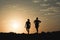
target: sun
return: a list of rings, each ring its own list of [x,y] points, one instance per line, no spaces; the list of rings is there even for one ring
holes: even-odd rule
[[[10,27],[12,32],[18,32],[18,28],[20,27],[20,22],[19,24],[18,20],[12,20],[10,24],[12,24],[10,26],[12,27]]]
[[[19,27],[19,23],[17,22],[13,22],[12,25],[13,28],[15,29]]]
[[[10,20],[10,24],[9,22],[10,26],[8,30],[10,30],[12,32],[20,33],[24,32],[24,25],[21,23],[24,22],[19,20],[14,19]]]
[[[11,27],[14,29],[19,29],[17,28],[21,25],[20,24],[17,20],[13,20],[12,22],[11,20]]]

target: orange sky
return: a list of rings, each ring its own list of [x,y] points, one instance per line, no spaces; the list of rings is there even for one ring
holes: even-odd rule
[[[34,26],[34,21],[36,18],[36,17],[40,18],[38,19],[42,21],[39,28],[39,32],[43,32],[42,31],[46,32],[50,31],[48,32],[55,31],[59,31],[60,29],[60,24],[59,26],[60,22],[60,16],[59,7],[58,9],[59,5],[58,7],[54,6],[51,5],[53,4],[54,5],[58,5],[53,3],[54,2],[56,1],[52,1],[51,0],[52,4],[51,3],[45,4],[50,1],[45,0],[47,1],[37,0],[10,0],[12,1],[8,0],[9,1],[5,0],[0,0],[0,7],[1,5],[0,10],[0,25],[1,23],[0,28],[0,32],[10,32],[23,33],[27,33],[25,27],[25,23],[28,18],[31,20],[31,24],[30,33],[35,33],[36,31],[35,27]],[[59,1],[55,2],[57,3]],[[40,4],[40,2],[41,2],[41,3]],[[43,4],[43,2],[44,2],[44,3]],[[47,8],[47,6],[48,6],[48,7]],[[50,6],[51,6],[51,7],[50,8]]]

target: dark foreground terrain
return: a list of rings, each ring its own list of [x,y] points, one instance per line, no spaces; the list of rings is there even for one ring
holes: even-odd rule
[[[37,33],[31,34],[23,34],[25,33],[21,34],[18,34],[10,32],[11,33],[0,33],[0,40],[60,40],[60,31],[56,31],[58,32],[46,32],[48,33],[43,32],[38,34]]]

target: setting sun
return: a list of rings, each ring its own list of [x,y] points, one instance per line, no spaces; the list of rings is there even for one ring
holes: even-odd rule
[[[12,22],[11,26],[15,29],[17,29],[19,27],[19,23],[17,22]]]
[[[9,26],[11,26],[7,29],[10,29],[10,32],[14,32],[19,33],[20,31],[20,33],[24,32],[24,25],[23,25],[21,20],[14,18],[16,19],[13,19],[9,20]]]
[[[11,25],[10,29],[11,27],[13,32],[17,32],[19,27],[21,26],[21,23],[17,21],[19,20],[17,20],[13,19],[15,20],[10,20],[10,27]]]

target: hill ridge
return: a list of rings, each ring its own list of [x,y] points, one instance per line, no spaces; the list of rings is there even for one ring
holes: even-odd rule
[[[46,33],[44,32],[37,34],[38,33],[30,34],[21,33],[23,34],[17,34],[12,32],[8,33],[2,33],[1,31],[0,36],[0,40],[60,40],[60,31],[55,31],[57,32],[48,32]]]

